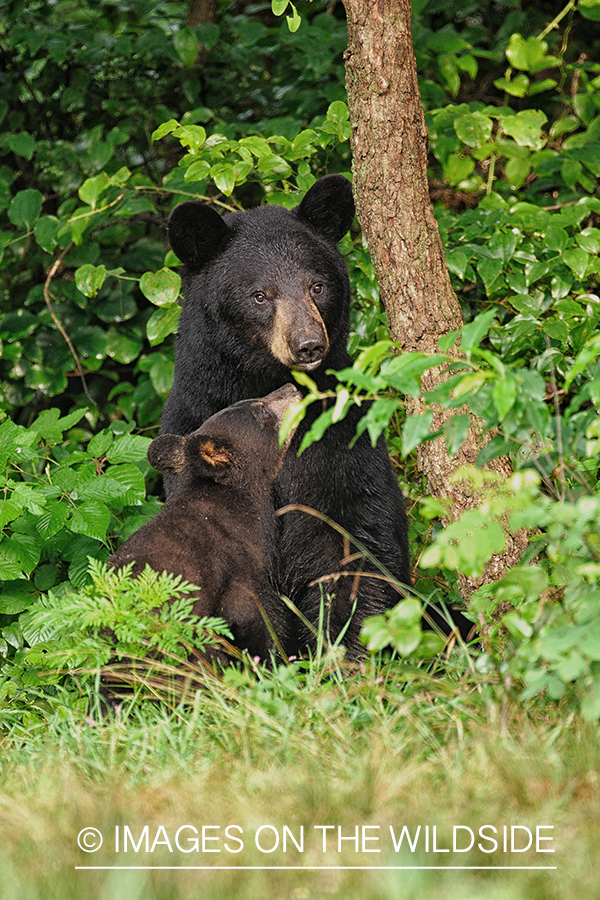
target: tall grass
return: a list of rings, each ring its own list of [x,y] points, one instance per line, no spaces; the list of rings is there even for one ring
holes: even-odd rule
[[[45,723],[28,726],[26,718],[4,720],[0,767],[0,898],[10,900],[42,900],[220,898],[338,898],[489,900],[568,900],[600,896],[597,851],[600,841],[599,790],[600,753],[597,729],[556,708],[517,705],[501,683],[465,675],[465,659],[449,664],[442,681],[434,671],[393,662],[350,665],[334,654],[316,661],[269,669],[229,669],[221,676],[199,675],[202,684],[176,682],[168,700],[124,699],[116,715],[105,716],[71,692],[56,696]],[[425,852],[422,838],[416,851],[394,852],[388,829],[437,827],[437,848],[450,847],[453,825],[466,825],[475,832],[483,825],[553,826],[555,853],[454,853]],[[222,852],[181,852],[174,844],[178,827],[219,826],[206,832],[221,839],[205,845]],[[556,870],[307,869],[318,866],[557,866]],[[105,836],[102,849],[86,854],[76,845],[79,832],[93,826]],[[354,836],[356,826],[379,826],[364,833],[381,839],[355,851],[354,841],[344,841],[338,853],[338,825],[344,838]],[[137,844],[146,825],[153,852],[122,850],[125,825]],[[244,846],[239,854],[226,850],[224,828],[239,825]],[[114,866],[237,866],[237,870],[118,869]],[[285,854],[281,844],[284,825],[298,839],[304,826],[303,853],[288,839]],[[281,845],[271,853],[257,850],[253,836],[262,825],[262,850],[272,847],[276,828]],[[305,866],[302,870],[240,868],[240,866]],[[323,826],[329,824],[327,853],[323,849]],[[121,852],[115,853],[115,827],[119,826]],[[75,868],[82,866],[107,866],[101,870]]]

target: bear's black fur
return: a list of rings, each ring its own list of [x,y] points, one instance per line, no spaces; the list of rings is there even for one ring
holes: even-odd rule
[[[174,385],[163,414],[162,431],[187,435],[218,410],[244,398],[267,393],[289,380],[291,368],[309,372],[321,391],[338,384],[326,371],[352,365],[346,349],[349,326],[350,285],[346,265],[336,246],[353,221],[354,205],[349,181],[337,174],[318,180],[295,210],[267,206],[222,217],[212,208],[196,202],[183,202],[172,211],[168,224],[171,247],[185,266],[184,303],[178,333]],[[374,449],[365,434],[349,449],[358,421],[366,410],[353,407],[346,418],[328,429],[323,438],[297,458],[296,452],[302,437],[324,407],[313,403],[297,433],[274,486],[275,508],[297,503],[315,509],[358,539],[398,581],[410,586],[408,528],[403,502],[383,438]],[[288,595],[313,626],[317,624],[323,590],[332,596],[324,622],[334,640],[349,619],[356,599],[357,610],[343,640],[352,653],[360,652],[359,633],[362,619],[394,604],[400,596],[382,577],[356,576],[357,570],[381,574],[367,559],[356,559],[356,549],[326,522],[304,512],[291,510],[280,517],[278,534],[279,592]],[[298,622],[287,651],[296,652],[314,641],[312,633]],[[165,479],[168,495],[174,488],[174,479]]]
[[[178,487],[159,514],[128,539],[109,560],[112,565],[120,569],[134,560],[133,574],[137,575],[148,565],[157,572],[167,571],[199,586],[192,612],[199,616],[221,616],[229,623],[237,647],[265,659],[274,644],[256,601],[260,602],[275,632],[285,644],[289,639],[287,622],[290,614],[274,588],[274,559],[276,543],[276,520],[270,490],[292,436],[281,449],[278,443],[279,430],[284,413],[293,401],[301,398],[300,392],[290,383],[263,398],[242,401],[214,415],[189,436],[162,434],[149,446],[148,459],[157,470],[177,477]]]

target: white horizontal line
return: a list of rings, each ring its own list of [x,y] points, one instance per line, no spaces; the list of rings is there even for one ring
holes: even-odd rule
[[[558,866],[240,866],[222,866],[213,865],[209,866],[76,866],[75,870],[200,870],[204,871],[219,870],[335,870],[360,870],[364,871],[373,870],[556,870]]]

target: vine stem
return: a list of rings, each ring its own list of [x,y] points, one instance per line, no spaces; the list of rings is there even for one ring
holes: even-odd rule
[[[549,355],[551,385],[552,393],[555,410],[556,426],[556,440],[558,459],[556,468],[560,485],[560,501],[564,503],[566,496],[566,488],[563,442],[560,403],[556,381],[554,363]],[[547,349],[549,352],[551,347],[549,337],[546,335],[546,343]]]
[[[92,405],[96,405],[88,390],[85,376],[78,355],[70,338],[57,316],[52,307],[50,291],[50,285],[65,257],[73,245],[71,241],[67,246],[58,256],[49,270],[46,279],[43,290],[44,299],[52,319],[58,330],[65,341],[74,359],[78,375],[80,377],[85,395]]]
[[[577,0],[569,0],[569,2],[557,16],[546,27],[537,37],[538,40],[542,40],[550,31],[557,27],[564,17],[576,6]]]

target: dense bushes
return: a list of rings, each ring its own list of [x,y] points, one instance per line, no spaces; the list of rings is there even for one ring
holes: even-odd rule
[[[126,536],[159,507],[145,457],[146,439],[139,431],[155,432],[171,382],[180,280],[163,232],[167,213],[180,198],[197,197],[229,210],[267,201],[293,205],[320,173],[351,170],[341,60],[346,38],[341,4],[297,4],[303,24],[295,34],[267,8],[220,2],[216,22],[187,27],[184,3],[22,3],[5,3],[0,18],[0,119],[0,288],[2,295],[0,382],[0,461],[4,502],[0,524],[0,653],[17,681],[23,644],[22,618],[44,592],[85,586],[87,556],[106,559],[118,536]],[[532,538],[522,566],[474,596],[469,615],[487,626],[479,672],[505,670],[530,693],[545,690],[552,699],[582,700],[586,715],[600,715],[597,504],[600,376],[598,357],[600,214],[600,69],[587,22],[600,18],[598,0],[567,4],[563,17],[539,4],[442,4],[433,0],[415,5],[414,39],[431,142],[431,186],[451,274],[466,317],[458,361],[451,335],[436,360],[392,354],[369,258],[359,236],[343,241],[355,292],[351,351],[360,356],[354,369],[342,374],[333,416],[341,416],[352,401],[375,398],[365,424],[373,438],[386,427],[413,510],[412,536],[419,591],[428,601],[457,602],[456,574],[475,575],[503,544],[506,529],[530,528]],[[430,439],[434,403],[458,410],[443,433],[452,454],[459,448],[469,423],[465,403],[492,435],[477,463],[508,452],[517,473],[509,485],[485,484],[481,471],[470,476],[484,495],[484,505],[443,531],[439,522],[446,509],[426,497],[412,462],[416,446]],[[372,648],[390,643],[401,654],[415,653],[415,603],[404,615],[371,625]],[[450,379],[427,400],[424,415],[404,418],[402,396],[419,394],[421,373],[434,362],[450,366]],[[497,622],[504,599],[515,607]]]

